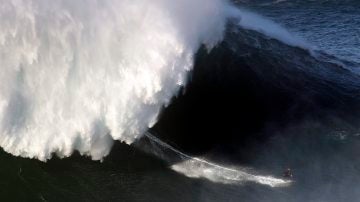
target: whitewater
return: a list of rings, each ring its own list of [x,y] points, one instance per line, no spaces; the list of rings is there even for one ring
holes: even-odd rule
[[[85,1],[61,0],[0,0],[0,146],[6,151],[14,155],[47,161],[54,153],[60,157],[70,156],[75,150],[96,160],[100,160],[110,152],[114,139],[130,144],[139,138],[151,127],[155,124],[161,111],[187,82],[189,73],[193,67],[194,55],[203,44],[209,51],[221,41],[229,18],[236,18],[244,28],[255,30],[292,45],[307,48],[307,44],[289,33],[278,25],[249,12],[237,9],[224,0],[179,0],[175,1],[163,0],[111,0],[105,1],[89,0]]]

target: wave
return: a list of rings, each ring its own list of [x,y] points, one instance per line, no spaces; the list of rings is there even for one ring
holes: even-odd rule
[[[351,68],[357,66],[355,63],[338,59],[319,50],[312,51],[287,44],[256,31],[242,28],[236,20],[228,24],[224,39],[220,44],[209,53],[205,49],[201,49],[197,55],[194,69],[191,76],[191,80],[185,89],[185,93],[177,97],[169,107],[164,111],[156,125],[152,128],[161,139],[174,144],[192,154],[204,154],[215,149],[221,152],[230,152],[220,158],[231,156],[244,150],[245,159],[251,156],[246,150],[249,145],[267,141],[281,131],[294,127],[305,128],[311,130],[308,123],[315,123],[326,126],[325,132],[342,130],[355,132],[359,130],[360,99],[360,77]]]
[[[247,11],[248,10],[233,7],[229,7],[228,12],[230,17],[234,18],[238,20],[238,25],[246,29],[253,30],[262,33],[267,36],[278,40],[289,45],[302,48],[311,51],[315,50],[317,48],[310,44],[300,37],[293,34],[288,31],[284,28],[278,24],[274,23],[274,22],[254,13]]]
[[[294,90],[303,78],[308,83],[315,81],[309,88],[320,86],[339,92],[331,95],[331,101],[341,94],[344,101],[349,93],[358,92],[358,85],[352,75],[340,80],[333,79],[338,71],[349,75],[335,65],[320,60],[308,54],[314,49],[303,40],[294,36],[278,25],[255,14],[236,8],[229,3],[219,0],[188,0],[174,1],[158,0],[150,2],[145,0],[128,0],[99,2],[95,0],[85,1],[29,1],[3,1],[0,10],[0,32],[1,78],[0,93],[0,146],[13,155],[38,159],[44,161],[51,158],[54,153],[61,157],[70,156],[75,150],[96,160],[100,160],[110,152],[114,139],[131,144],[157,123],[158,117],[164,106],[168,106],[173,98],[190,79],[193,86],[199,71],[212,77],[218,72],[224,73],[224,78],[229,75],[226,68],[221,70],[225,63],[223,55],[234,56],[235,64],[241,68],[229,74],[245,76],[240,78],[244,82],[249,81],[246,77],[250,71],[256,72],[256,79],[260,78],[258,85],[266,86],[266,83],[274,83],[268,88],[245,89],[245,93],[267,91],[267,96],[281,85],[281,91],[291,88],[288,92],[288,97],[308,89]],[[317,97],[316,89],[310,94],[306,93],[299,100],[305,102],[309,96]],[[276,70],[274,74],[259,66],[259,61]],[[252,120],[262,120],[263,115],[256,109]],[[276,106],[284,103],[276,99],[266,104],[278,102]],[[209,98],[202,103],[210,103],[217,99]],[[316,66],[316,69],[305,69],[306,65]],[[318,101],[324,105],[328,103],[319,97]],[[298,74],[304,77],[289,77],[289,75]],[[238,113],[248,115],[247,110]],[[350,88],[343,89],[338,83]],[[290,64],[294,69],[284,67]],[[199,131],[195,128],[190,134]],[[244,59],[240,64],[238,58]],[[167,117],[164,112],[162,120]],[[210,67],[220,63],[218,67]],[[189,74],[196,65],[194,72]]]
[[[201,44],[205,44],[209,49],[222,39],[225,22],[224,2],[217,0],[189,0],[173,1],[159,0],[150,2],[144,0],[126,1],[128,0],[102,2],[94,0],[86,1],[75,1],[66,0],[49,2],[43,1],[2,1],[0,9],[1,84],[0,89],[0,144],[6,151],[16,155],[44,160],[48,159],[55,153],[60,156],[70,156],[74,149],[95,159],[100,159],[109,153],[113,140],[119,140],[131,143],[156,122],[157,116],[163,105],[167,105],[172,97],[186,82],[187,75],[193,65],[193,56]]]

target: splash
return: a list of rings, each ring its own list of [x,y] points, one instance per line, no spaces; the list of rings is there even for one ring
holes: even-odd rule
[[[238,25],[246,29],[253,30],[261,33],[269,37],[280,41],[291,46],[297,47],[311,51],[317,50],[317,47],[310,44],[300,37],[295,34],[291,33],[280,25],[276,23],[257,14],[251,12],[244,9],[228,6],[227,9],[228,17],[234,18],[239,20]]]
[[[192,68],[194,54],[202,43],[210,48],[221,40],[224,28],[225,18],[223,9],[225,4],[219,0],[181,0],[177,1],[157,0],[153,1],[143,0],[98,1],[94,0],[83,1],[61,0],[48,1],[42,0],[0,0],[0,81],[0,144],[8,153],[47,161],[55,153],[61,156],[70,156],[74,149],[95,159],[100,159],[109,153],[113,140],[119,140],[131,143],[143,132],[154,124],[161,107],[168,104],[170,99],[186,81],[187,74]]]
[[[209,180],[213,182],[227,184],[241,184],[251,182],[269,186],[272,187],[281,187],[288,186],[292,183],[290,180],[286,180],[279,178],[271,176],[267,176],[252,174],[248,172],[243,168],[230,168],[210,162],[204,159],[190,156],[182,152],[168,144],[160,140],[147,131],[144,135],[150,140],[147,144],[141,144],[141,148],[151,153],[152,153],[166,161],[170,162],[177,158],[179,162],[174,163],[171,167],[173,170],[183,174],[188,177],[193,178],[201,178]],[[148,148],[144,147],[144,145],[147,145]]]

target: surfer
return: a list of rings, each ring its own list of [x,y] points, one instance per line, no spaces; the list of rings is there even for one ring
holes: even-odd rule
[[[283,174],[283,177],[288,178],[292,178],[293,176],[292,172],[290,168],[287,168]]]

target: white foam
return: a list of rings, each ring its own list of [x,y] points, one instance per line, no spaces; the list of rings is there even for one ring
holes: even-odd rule
[[[166,156],[169,156],[168,152],[173,152],[176,156],[182,160],[178,163],[171,165],[171,168],[176,171],[183,174],[188,177],[193,178],[203,178],[209,180],[213,182],[227,184],[240,184],[248,182],[252,182],[265,185],[272,187],[281,187],[290,185],[292,181],[278,178],[271,176],[256,175],[248,172],[242,168],[230,168],[210,162],[204,159],[199,158],[190,156],[180,151],[168,144],[160,140],[148,132],[144,135],[155,144],[157,145],[153,145],[150,152],[154,152],[159,158],[167,159]],[[164,149],[168,151],[159,153],[159,149]]]
[[[221,0],[179,0],[175,1],[161,0],[109,0],[105,1],[91,0],[0,0],[0,144],[6,151],[16,155],[44,160],[49,159],[54,152],[61,156],[69,156],[75,148],[84,154],[91,155],[93,159],[100,159],[109,153],[113,140],[119,140],[131,143],[156,122],[157,116],[162,106],[167,104],[171,98],[186,81],[187,74],[192,68],[194,54],[202,43],[210,48],[222,39],[225,21],[224,4]]]
[[[243,28],[256,31],[266,35],[267,36],[278,40],[289,45],[293,46],[298,47],[312,51],[317,48],[310,44],[300,37],[295,35],[296,34],[291,33],[280,25],[274,22],[259,15],[240,8],[236,8],[230,5],[227,10],[228,16],[239,19],[239,25]]]
[[[172,169],[189,177],[194,178],[202,178],[207,179],[214,182],[226,184],[239,184],[248,182],[252,182],[265,185],[272,187],[281,187],[290,185],[291,181],[273,177],[274,176],[267,176],[257,175],[251,174],[240,168],[236,169],[233,169],[218,165],[198,158],[193,158],[186,160],[171,166]]]

